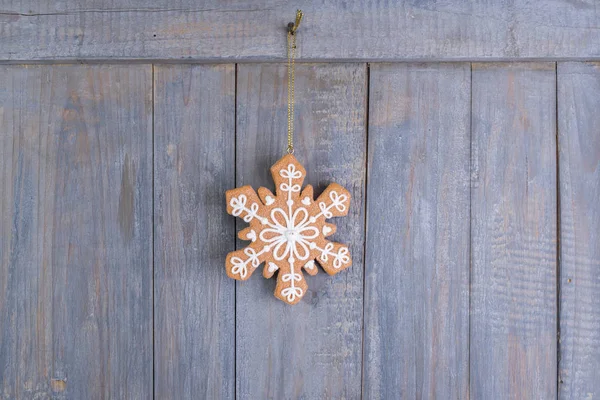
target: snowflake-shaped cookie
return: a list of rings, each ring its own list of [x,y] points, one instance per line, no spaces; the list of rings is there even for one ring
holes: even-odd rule
[[[270,278],[279,270],[275,292],[276,297],[290,304],[296,304],[304,295],[308,287],[302,273],[302,267],[309,275],[315,275],[317,271],[315,259],[329,275],[333,275],[351,265],[351,258],[347,246],[324,239],[335,232],[336,227],[324,220],[337,216],[347,216],[350,200],[350,194],[346,189],[335,183],[330,184],[315,202],[313,198],[313,188],[309,184],[301,191],[306,171],[293,155],[289,154],[278,161],[270,170],[276,186],[276,195],[264,187],[258,188],[258,195],[250,185],[226,191],[227,212],[249,223],[249,226],[238,233],[239,239],[252,241],[249,245],[243,249],[229,253],[226,259],[226,268],[228,276],[238,280],[247,280],[259,265],[264,262],[263,274],[265,278]]]

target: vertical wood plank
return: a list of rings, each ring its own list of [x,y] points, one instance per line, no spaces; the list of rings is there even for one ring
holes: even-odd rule
[[[152,182],[151,69],[150,65],[122,66],[4,66],[0,67],[0,194],[0,398],[150,398],[152,394],[152,248],[151,204]]]
[[[365,284],[365,320],[364,397],[370,399],[415,398],[444,398],[463,399],[468,397],[469,213],[469,150],[470,68],[468,64],[383,64],[371,66],[370,82],[367,230]]]
[[[235,311],[234,306],[234,282],[227,278],[224,268],[225,255],[235,247],[234,223],[226,214],[224,191],[234,186],[235,114],[235,65],[167,65],[155,67],[154,87],[155,101],[155,368],[155,395],[157,399],[234,398]]]
[[[600,63],[560,63],[558,67],[558,81],[560,216],[561,235],[560,240],[560,358],[559,395],[561,399],[588,398],[600,397],[600,382],[598,378],[600,369],[600,157],[600,68]]]
[[[300,304],[289,306],[273,296],[275,279],[266,280],[258,273],[249,280],[237,284],[236,343],[237,393],[239,399],[282,398],[320,399],[325,398],[360,398],[363,295],[363,248],[366,128],[366,66],[362,64],[301,64],[296,66],[296,116],[295,155],[307,170],[306,184],[313,184],[317,195],[333,180],[351,191],[352,201],[349,216],[331,220],[338,227],[333,239],[349,245],[354,263],[350,268],[334,276],[329,276],[321,270],[315,277],[306,276],[309,289]],[[269,169],[284,153],[286,146],[287,73],[285,64],[244,65],[238,66],[237,141],[237,186],[248,185],[273,189]],[[238,230],[244,224],[238,222]]]
[[[557,247],[556,128],[555,67],[550,62],[524,64],[474,64],[472,74],[472,187],[471,194],[472,214],[471,337],[471,395],[476,399],[551,399],[556,397],[557,375],[557,318],[556,287]]]

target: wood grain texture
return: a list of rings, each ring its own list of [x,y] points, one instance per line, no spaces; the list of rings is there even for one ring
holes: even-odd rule
[[[267,280],[256,274],[247,281],[237,284],[236,344],[237,399],[288,399],[359,398],[361,390],[361,369],[363,290],[363,255],[366,127],[366,66],[362,64],[303,64],[296,67],[296,118],[295,155],[307,170],[306,184],[314,185],[316,196],[331,182],[336,182],[349,190],[352,200],[348,216],[329,220],[337,225],[337,232],[331,239],[349,245],[354,265],[333,277],[320,270],[316,276],[306,276],[309,288],[299,305],[290,306],[273,298],[275,279]],[[237,142],[237,186],[248,185],[273,189],[269,168],[285,153],[287,118],[286,64],[238,65]],[[237,224],[238,231],[243,226],[242,222]]]
[[[556,126],[555,67],[552,63],[524,64],[474,64],[472,74],[472,180],[471,199],[472,247],[470,349],[470,368],[471,396],[476,399],[551,399],[556,397],[557,377],[557,309],[556,286],[557,252]]]
[[[469,291],[469,154],[470,64],[381,64],[371,66],[370,79],[367,230],[365,284],[365,306],[364,397],[368,399],[390,399],[431,398],[464,399],[468,397]]]
[[[0,231],[0,399],[54,398],[61,399],[119,398],[150,398],[152,394],[152,184],[151,67],[147,65],[131,66],[74,66],[0,67]]]
[[[475,1],[442,1],[422,0],[409,2],[346,0],[319,2],[300,0],[293,3],[271,0],[226,2],[219,0],[181,0],[176,2],[164,0],[149,3],[141,0],[110,2],[99,0],[69,0],[58,2],[41,2],[33,0],[3,0],[0,5],[0,60],[148,59],[207,60],[269,60],[285,58],[285,26],[294,16],[295,8],[303,9],[305,16],[299,37],[299,58],[307,60],[436,60],[548,58],[600,58],[600,15],[598,2],[591,0],[561,0],[534,2],[529,0]]]
[[[235,247],[234,223],[226,213],[224,191],[235,184],[235,69],[234,65],[204,66],[155,66],[154,92],[155,96],[155,386],[156,399],[234,398],[235,378],[235,335],[234,281],[227,279],[224,267],[225,255]]]
[[[600,383],[598,376],[600,369],[600,157],[600,96],[600,63],[560,63],[558,67],[558,90],[560,213],[561,234],[560,239],[560,339],[559,398],[564,399],[583,399],[600,397]]]

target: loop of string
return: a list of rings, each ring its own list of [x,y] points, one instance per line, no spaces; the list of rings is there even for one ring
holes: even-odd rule
[[[302,10],[297,10],[295,22],[290,22],[288,25],[287,40],[287,59],[288,81],[288,104],[287,151],[288,155],[294,153],[293,139],[294,123],[294,106],[295,100],[294,96],[295,82],[295,67],[296,45],[296,32],[299,26],[303,16]]]

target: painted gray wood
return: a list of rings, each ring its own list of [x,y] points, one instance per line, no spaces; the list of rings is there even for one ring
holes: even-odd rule
[[[296,122],[295,155],[307,170],[306,184],[314,185],[316,196],[331,182],[336,182],[348,189],[352,196],[351,208],[347,217],[331,219],[338,229],[332,239],[349,245],[354,265],[332,277],[320,269],[316,276],[305,275],[310,288],[300,303],[290,306],[274,298],[275,279],[265,280],[258,270],[248,281],[237,283],[236,310],[237,399],[287,399],[360,398],[361,386],[362,321],[363,305],[363,264],[366,122],[367,78],[365,64],[303,64],[296,67]],[[286,143],[287,72],[285,64],[238,65],[237,116],[237,186],[249,185],[274,189],[269,169],[285,153]],[[246,225],[238,220],[237,230]]]
[[[295,9],[300,8],[306,13],[299,37],[299,57],[306,60],[462,60],[542,58],[600,58],[600,13],[595,0],[560,0],[533,2],[529,0],[499,1],[416,1],[408,2],[351,0],[278,2],[274,0],[225,2],[220,0],[191,0],[150,2],[139,0],[112,2],[97,0],[69,0],[58,2],[41,2],[34,0],[3,0],[0,6],[0,21],[2,25],[0,39],[0,60],[38,60],[121,59],[172,59],[176,60],[243,61],[285,59],[285,26],[294,16]]]
[[[560,63],[558,67],[558,90],[560,213],[560,344],[559,395],[560,399],[593,398],[600,396],[600,383],[598,376],[600,369],[600,170],[600,117],[597,112],[600,108],[600,63]]]
[[[370,66],[368,190],[365,284],[365,302],[364,399],[398,399],[431,398],[468,399],[469,291],[469,228],[470,64],[380,64]]]
[[[29,399],[152,398],[152,101],[151,66],[73,66],[38,66],[0,67],[0,314],[0,399]]]
[[[471,203],[472,244],[470,347],[470,394],[475,399],[551,399],[556,397],[557,377],[557,304],[556,289],[557,247],[556,133],[555,66],[551,63],[532,63],[528,64],[474,64],[472,72],[472,178]]]
[[[289,307],[272,297],[275,281],[256,276],[238,286],[226,277],[223,258],[236,247],[234,218],[225,214],[224,190],[245,184],[272,187],[269,167],[284,153],[286,125],[286,69],[280,64],[239,64],[237,88],[234,65],[158,65],[153,79],[151,65],[108,65],[0,66],[0,399],[41,398],[153,398],[208,398],[361,398],[510,398],[589,398],[600,393],[595,373],[600,365],[599,197],[598,154],[600,67],[597,63],[559,63],[556,83],[554,63],[474,64],[472,91],[467,64],[370,64],[370,108],[367,104],[367,72],[365,64],[299,64],[296,152],[318,193],[332,180],[349,188],[354,197],[350,216],[332,221],[340,228],[334,239],[350,244],[355,265],[340,275],[308,277],[310,292],[298,306]],[[55,33],[50,39],[41,27],[35,43],[16,50],[59,60],[79,58],[62,52],[59,41],[88,24],[109,19],[100,36],[81,38],[81,58],[110,47],[118,58],[151,57],[155,43],[137,55],[144,32],[120,44],[108,42],[138,27],[117,28],[143,13],[146,25],[165,13],[193,30],[228,21],[215,11],[159,11],[139,2],[104,11],[104,1],[88,0],[85,12],[66,3],[28,5],[37,16],[9,15],[26,2],[11,2],[0,7],[0,43],[13,45],[15,23],[53,17]],[[583,51],[595,43],[593,33],[580,43],[576,32],[597,16],[583,2],[579,10],[557,1],[555,10],[536,10],[549,20],[531,35],[518,36],[513,46],[536,43],[522,52],[500,54],[506,59],[568,48]],[[263,36],[250,38],[235,30],[223,32],[244,51],[217,60],[284,57],[284,37],[269,33],[273,24],[293,13],[274,2],[253,13]],[[387,59],[380,47],[389,37],[364,36],[359,49],[344,26],[345,39],[335,40],[335,47],[305,31],[299,45],[304,60],[328,54],[347,59]],[[361,9],[370,22],[360,28],[370,36],[385,28],[383,9],[395,18],[398,6],[349,2],[344,10],[336,2],[322,7],[336,21]],[[399,42],[389,51],[446,51],[480,58],[481,42],[433,42],[422,19],[421,43]],[[194,38],[174,35],[163,43],[166,52],[186,49],[191,58],[223,47],[224,36]],[[404,4],[402,10],[453,19],[501,6],[469,5],[465,14],[442,13],[456,4]],[[556,39],[563,28],[576,31],[572,39],[537,44],[537,33]],[[307,12],[306,29],[319,30],[320,18],[310,20],[311,4],[299,4]],[[515,19],[520,21],[529,9],[517,1]],[[397,190],[393,208],[386,204],[385,195]],[[569,26],[572,12],[580,14],[578,27]],[[496,49],[486,47],[483,57],[497,58]],[[501,36],[487,35],[495,43],[503,43]],[[560,21],[553,34],[544,31]],[[232,9],[251,7],[239,2]]]
[[[235,65],[205,66],[164,66],[155,67],[154,91],[155,107],[155,204],[155,334],[155,399],[191,399],[195,398],[220,399],[234,398],[235,375],[235,283],[226,276],[224,266],[225,255],[235,248],[234,222],[226,213],[224,191],[235,185]]]

